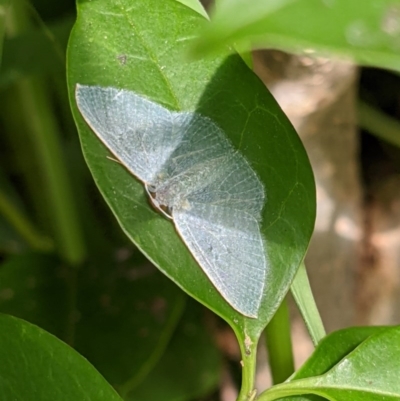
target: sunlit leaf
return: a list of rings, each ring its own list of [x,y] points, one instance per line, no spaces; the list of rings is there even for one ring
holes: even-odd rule
[[[294,380],[274,387],[260,395],[259,401],[275,400],[285,396],[300,394],[313,394],[330,400],[339,401],[350,399],[356,401],[398,400],[400,396],[400,385],[398,379],[400,372],[400,326],[395,327],[350,329],[333,335],[322,342],[319,350],[317,349],[315,357],[311,357],[299,374]],[[301,400],[316,399],[306,397],[291,398],[295,400]],[[318,375],[309,377],[309,373]],[[337,350],[333,347],[338,346]]]
[[[125,232],[150,260],[183,289],[225,318],[242,336],[261,332],[273,314],[287,290],[306,249],[313,227],[315,208],[313,176],[302,145],[291,125],[275,101],[261,82],[237,55],[227,57],[225,52],[213,59],[191,62],[186,59],[188,44],[195,35],[204,20],[200,15],[178,2],[169,0],[143,0],[132,2],[126,0],[116,3],[101,0],[94,2],[78,2],[78,19],[71,36],[68,54],[68,77],[71,103],[79,130],[84,154],[97,184]],[[120,165],[107,158],[108,153],[83,120],[76,107],[74,95],[76,83],[81,84],[116,87],[131,90],[172,110],[193,110],[213,120],[226,134],[235,149],[239,149],[265,185],[267,201],[263,211],[262,231],[270,265],[258,320],[246,318],[231,308],[222,298],[201,270],[177,234],[172,223],[156,212],[150,205],[142,185]]]
[[[199,54],[217,51],[227,45],[239,45],[242,50],[254,48],[271,48],[294,52],[305,52],[328,56],[335,55],[366,65],[400,70],[400,0],[366,0],[362,2],[343,0],[317,0],[253,1],[250,6],[247,0],[225,0],[220,2],[211,16],[211,23],[204,28],[195,46],[195,51]]]

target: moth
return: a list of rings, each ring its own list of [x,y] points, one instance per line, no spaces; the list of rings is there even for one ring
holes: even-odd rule
[[[131,91],[109,87],[78,85],[76,89],[76,99],[79,110],[88,125],[119,162],[133,175],[142,182],[154,205],[171,219],[177,231],[198,264],[221,295],[235,310],[248,317],[257,317],[263,293],[266,274],[268,266],[260,227],[262,210],[265,203],[264,186],[246,159],[232,145],[222,130],[210,119],[196,112],[180,112],[172,111]]]

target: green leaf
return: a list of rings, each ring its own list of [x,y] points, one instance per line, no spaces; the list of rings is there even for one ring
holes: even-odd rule
[[[291,376],[289,382],[300,379],[324,374],[370,336],[381,332],[387,329],[386,327],[371,327],[354,327],[337,331],[329,335],[322,340],[309,359],[304,363],[302,367]],[[323,398],[313,395],[306,395],[304,396],[297,396],[289,397],[279,400],[286,401],[307,401],[322,400]]]
[[[204,17],[208,19],[208,15],[204,8],[202,4],[199,0],[175,0],[191,8],[198,13]]]
[[[238,44],[242,50],[263,47],[279,49],[292,52],[316,52],[323,55],[335,54],[342,57],[352,59],[360,64],[400,70],[400,0],[364,0],[361,5],[358,1],[338,0],[313,0],[301,1],[297,0],[253,1],[250,7],[247,0],[226,0],[221,2],[212,14],[211,22],[201,34],[194,48],[198,55],[217,51],[227,45]]]
[[[290,123],[262,83],[237,55],[229,56],[223,54],[213,59],[191,62],[186,60],[185,55],[190,41],[204,22],[204,18],[189,8],[173,0],[121,0],[117,2],[99,0],[95,2],[82,1],[78,3],[78,19],[70,38],[68,53],[68,76],[71,104],[79,131],[84,154],[96,182],[126,234],[156,266],[188,293],[226,319],[235,330],[243,351],[245,338],[250,337],[253,348],[258,336],[270,319],[282,300],[305,253],[313,227],[315,208],[314,182],[308,160],[301,143]],[[201,270],[177,234],[172,223],[155,212],[150,206],[143,186],[120,165],[106,158],[108,153],[83,120],[76,107],[74,92],[76,83],[126,88],[174,110],[195,110],[211,119],[222,128],[233,144],[244,155],[265,185],[268,200],[263,213],[262,230],[270,264],[259,319],[245,318],[226,303]]]
[[[18,401],[74,401],[78,400],[85,401],[121,401],[120,397],[96,370],[81,356],[67,345],[48,333],[22,320],[6,315],[0,315],[0,384],[0,399]]]
[[[311,356],[304,364],[290,379],[290,381],[320,375],[325,373],[372,335],[378,334],[388,329],[385,327],[372,327],[354,327],[341,330],[332,333],[325,337],[320,343]]]
[[[204,309],[192,301],[188,303],[183,317],[165,353],[156,367],[140,385],[132,391],[125,394],[124,399],[128,401],[132,400],[151,401],[159,399],[166,401],[181,401],[198,399],[206,396],[218,388],[221,377],[221,356],[213,343],[204,323]]]
[[[400,396],[400,387],[398,379],[400,372],[400,326],[394,327],[354,328],[337,332],[323,340],[315,353],[300,370],[289,382],[274,387],[260,395],[259,400],[264,401],[274,400],[291,395],[311,393],[335,401],[350,400],[359,401],[398,400]],[[303,398],[296,397],[292,400],[302,400]]]
[[[304,363],[302,367],[293,374],[287,381],[292,381],[304,378],[320,375],[325,373],[362,342],[371,335],[387,329],[383,327],[355,327],[335,332],[325,337],[319,344],[309,359]],[[281,400],[292,401],[320,400],[323,398],[313,395],[290,396]],[[271,342],[272,355],[277,351],[273,349],[275,343]],[[281,344],[275,347],[279,349]],[[266,332],[267,336],[270,333]],[[275,361],[270,361],[271,364]],[[304,268],[304,266],[299,269]]]

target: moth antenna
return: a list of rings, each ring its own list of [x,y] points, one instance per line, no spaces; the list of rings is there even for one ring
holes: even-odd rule
[[[123,165],[119,160],[109,156],[106,156],[106,158],[119,164]]]

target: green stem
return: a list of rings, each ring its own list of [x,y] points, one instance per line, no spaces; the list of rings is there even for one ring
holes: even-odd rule
[[[275,385],[284,381],[294,372],[294,366],[290,327],[290,321],[287,301],[285,298],[265,330],[268,353],[273,382]]]
[[[32,249],[39,251],[47,252],[52,250],[53,244],[50,239],[45,237],[38,233],[33,225],[15,206],[5,195],[4,193],[0,192],[0,214],[4,216],[12,226],[26,242]]]
[[[358,104],[358,113],[359,123],[362,128],[379,138],[388,142],[400,148],[400,122],[392,118],[384,113],[373,107],[361,101]]]
[[[296,303],[302,315],[313,342],[315,346],[325,337],[326,333],[318,310],[314,299],[308,278],[304,262],[302,262],[293,282],[291,288],[292,293]]]
[[[245,336],[243,339],[243,332],[235,333],[238,339],[242,357],[242,383],[239,395],[237,401],[250,401],[254,399],[256,392],[254,387],[255,381],[256,364],[257,352],[257,341],[254,337],[252,338],[247,334],[245,329],[244,331]]]

